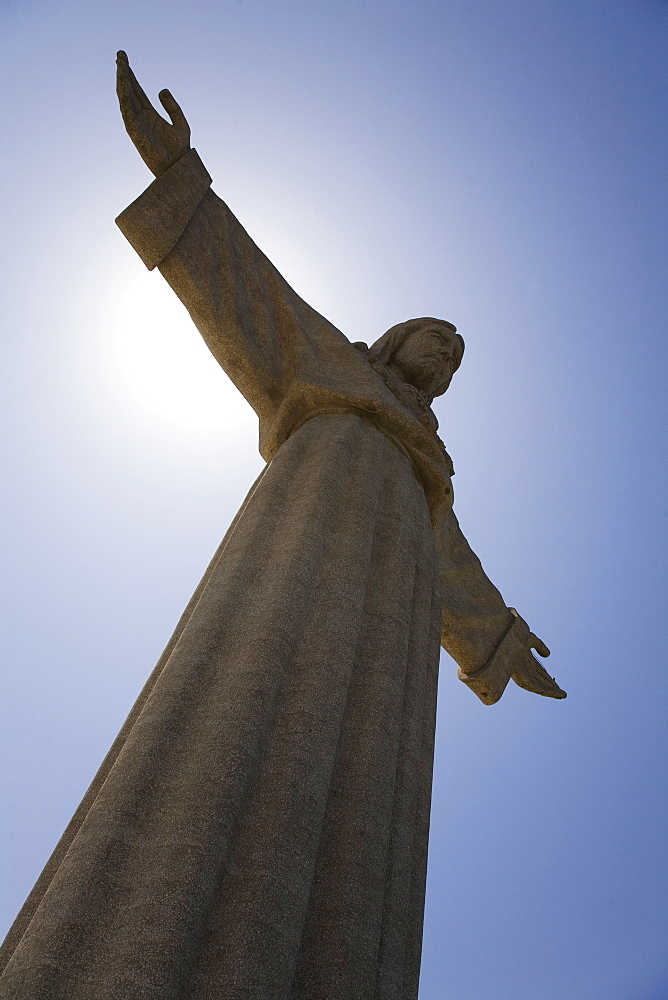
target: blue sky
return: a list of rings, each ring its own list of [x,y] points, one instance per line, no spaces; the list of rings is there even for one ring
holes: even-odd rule
[[[391,324],[415,315],[439,315],[455,323],[467,342],[465,362],[436,411],[456,468],[456,509],[463,528],[493,580],[554,651],[549,665],[570,696],[564,703],[537,699],[515,688],[494,708],[485,708],[456,680],[454,664],[443,655],[421,1000],[663,1000],[668,994],[666,801],[665,538],[668,510],[663,462],[665,375],[668,4],[662,0],[384,0],[250,0],[177,4],[145,0],[102,4],[5,0],[0,7],[0,64],[5,104],[0,142],[2,327],[3,605],[2,925],[8,926],[65,826],[259,467],[255,418],[204,350],[182,307],[125,243],[112,220],[151,180],[123,130],[114,92],[114,54],[123,46],[150,97],[167,85],[182,104],[217,190],[299,293],[355,340],[372,341]]]

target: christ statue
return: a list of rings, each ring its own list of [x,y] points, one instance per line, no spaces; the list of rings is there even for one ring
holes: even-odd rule
[[[452,463],[440,439],[431,401],[446,391],[463,357],[464,343],[451,323],[427,316],[396,324],[369,347],[350,340],[294,292],[211,188],[211,178],[191,143],[187,119],[168,90],[159,95],[169,123],[150,104],[122,52],[118,55],[118,92],[125,128],[156,180],[116,220],[148,269],[157,267],[187,309],[211,352],[257,414],[264,469],[234,519],[157,666],[6,940],[0,997],[15,1000],[415,1000],[418,992],[440,645],[457,661],[459,677],[486,705],[498,701],[510,680],[531,692],[558,699],[566,695],[532,654],[550,652],[486,576],[453,514]]]

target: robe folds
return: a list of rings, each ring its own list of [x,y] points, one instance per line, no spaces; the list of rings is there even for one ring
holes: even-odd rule
[[[167,647],[7,939],[0,997],[9,1000],[415,1000],[418,988],[427,853],[439,646],[441,641],[460,664],[460,675],[481,695],[479,679],[511,659],[521,642],[510,611],[464,540],[454,517],[448,458],[435,432],[348,339],[295,294],[210,188],[210,177],[192,149],[119,217],[120,227],[149,267],[158,266],[188,309],[211,350],[260,417],[260,450],[267,463],[230,528]]]

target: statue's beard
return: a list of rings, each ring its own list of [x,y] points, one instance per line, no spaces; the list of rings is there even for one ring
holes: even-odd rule
[[[445,391],[449,382],[448,374],[443,370],[440,357],[431,357],[427,355],[413,361],[408,365],[404,364],[400,366],[400,373],[403,380],[416,388],[431,401],[435,395]],[[445,384],[445,388],[440,388]]]

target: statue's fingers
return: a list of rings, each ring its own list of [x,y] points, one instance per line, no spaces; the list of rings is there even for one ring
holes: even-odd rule
[[[541,657],[550,657],[550,650],[542,640],[533,633],[530,633],[530,642],[531,648],[535,649]]]
[[[188,123],[179,104],[168,89],[163,89],[159,94],[159,98],[162,105],[168,114],[173,125],[183,131],[190,131]]]
[[[126,53],[119,53],[119,68],[122,67],[136,101],[141,108],[155,111],[151,103],[137,79],[130,65]]]
[[[550,676],[542,666],[533,656],[529,654],[518,669],[513,673],[512,678],[517,685],[529,691],[543,696],[561,699],[566,698],[566,693],[559,686],[554,678]]]
[[[117,68],[116,89],[122,114],[125,122],[128,124],[128,119],[133,119],[135,115],[141,111],[141,106],[132,85],[127,57],[124,52],[119,52],[117,58]]]

